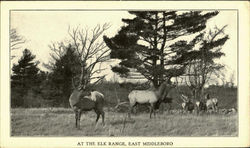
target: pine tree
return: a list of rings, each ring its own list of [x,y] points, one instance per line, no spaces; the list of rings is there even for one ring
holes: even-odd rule
[[[182,60],[186,58],[185,49],[172,50],[169,43],[180,37],[194,34],[205,29],[207,20],[217,15],[218,11],[205,13],[200,11],[183,12],[171,11],[132,11],[128,13],[135,15],[135,18],[131,19],[121,19],[127,26],[123,26],[119,32],[114,37],[110,38],[104,36],[104,41],[111,50],[111,58],[121,59],[121,61],[118,66],[113,67],[112,70],[125,77],[129,75],[132,69],[136,69],[140,73],[149,80],[153,82],[154,86],[157,87],[165,80],[170,80],[170,78],[178,76],[184,73],[185,65],[186,61]]]
[[[73,89],[72,81],[75,77],[81,73],[81,64],[79,59],[75,51],[71,45],[67,46],[69,47],[64,47],[64,53],[57,58],[56,59],[53,55],[53,61],[50,62],[50,66],[46,66],[51,69],[51,73],[49,74],[48,81],[49,81],[45,87],[50,89],[45,92],[45,96],[50,97],[52,98],[45,98],[48,99],[54,99],[54,105],[57,106],[62,105],[64,106],[68,106],[68,100],[69,96]]]
[[[38,76],[39,68],[36,66],[40,63],[34,61],[35,57],[28,49],[25,49],[21,58],[19,59],[18,64],[14,64],[12,69],[13,73],[11,77],[11,91],[12,95],[11,100],[12,98],[11,105],[14,107],[19,106],[23,106],[24,98],[23,98],[27,93],[29,89],[33,89],[32,88],[37,86],[39,82],[38,81]]]

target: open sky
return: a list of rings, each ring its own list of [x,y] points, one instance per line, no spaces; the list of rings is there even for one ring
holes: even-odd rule
[[[15,64],[22,54],[22,50],[26,48],[30,49],[32,53],[36,55],[36,60],[38,60],[42,63],[47,63],[50,57],[49,53],[51,52],[48,46],[50,43],[64,40],[68,38],[68,27],[69,25],[73,27],[79,26],[83,28],[87,27],[90,29],[94,27],[98,24],[110,23],[111,27],[104,34],[110,37],[114,36],[121,26],[125,24],[120,20],[123,18],[129,18],[133,17],[128,12],[124,11],[11,11],[11,28],[16,28],[19,34],[25,37],[27,41],[26,43],[22,45],[22,48],[11,53],[13,55],[18,56],[11,61]],[[226,65],[225,74],[228,81],[233,72],[235,75],[235,82],[237,83],[237,19],[237,11],[221,11],[218,15],[208,21],[208,29],[213,28],[216,24],[219,28],[225,25],[228,25],[226,29],[225,28],[225,33],[228,34],[230,39],[227,41],[222,50],[226,55],[218,61]],[[113,74],[110,69],[105,72],[108,73],[107,79],[112,78]],[[38,66],[43,69],[42,64]],[[108,68],[110,68],[107,64]]]

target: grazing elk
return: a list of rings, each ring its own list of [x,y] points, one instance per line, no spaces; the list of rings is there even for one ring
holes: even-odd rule
[[[188,111],[186,112],[192,112],[194,110],[195,106],[193,102],[191,102],[191,100],[186,96],[182,94],[181,97],[183,101],[182,106],[184,112]]]
[[[176,86],[174,85],[170,85],[166,83],[168,82],[163,82],[158,89],[154,90],[155,91],[149,90],[134,90],[130,92],[128,96],[130,105],[129,113],[128,114],[130,119],[130,114],[135,106],[138,104],[149,104],[150,110],[150,119],[152,115],[153,112],[155,117],[155,109],[159,109],[159,107],[161,103],[165,98],[170,90],[174,87]]]
[[[69,99],[69,102],[72,109],[73,109],[75,113],[76,125],[75,123],[76,128],[80,129],[80,123],[81,113],[84,111],[89,111],[94,110],[96,113],[97,114],[96,123],[98,122],[100,115],[102,115],[102,123],[104,126],[104,113],[103,109],[104,103],[104,95],[97,91],[93,91],[89,92],[89,91],[78,90],[74,90]]]
[[[213,112],[217,112],[218,110],[218,99],[216,98],[210,98],[209,94],[207,94],[205,100],[206,98],[206,106],[207,110],[212,109]]]

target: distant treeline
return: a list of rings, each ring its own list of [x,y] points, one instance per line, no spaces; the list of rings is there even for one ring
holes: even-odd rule
[[[58,89],[52,87],[48,79],[44,79],[46,80],[41,81],[40,86],[31,88],[27,91],[23,91],[23,97],[19,97],[15,89],[11,90],[12,103],[12,107],[69,107],[68,99],[73,88],[70,88],[69,91],[62,91]],[[130,91],[134,89],[147,89],[150,87],[146,84],[139,84],[125,83],[121,84],[112,82],[104,82],[95,86],[94,90],[97,90],[104,94],[106,102],[106,107],[113,107],[117,105],[118,98],[122,102],[128,101],[127,97]],[[219,107],[222,108],[233,108],[231,107],[237,108],[237,88],[233,87],[217,86],[212,86],[204,90],[208,93],[213,97],[217,97],[219,100]],[[180,105],[181,101],[179,91],[174,89],[167,95],[173,98],[172,109],[177,109],[182,107]],[[181,93],[190,94],[190,91],[188,87],[183,86],[180,87]],[[168,110],[168,105],[163,103],[162,108]],[[71,86],[71,82],[67,85]],[[146,107],[141,107],[144,108]]]
[[[54,62],[54,63],[50,65],[51,72],[45,72],[40,70],[37,66],[40,63],[34,61],[35,57],[27,48],[23,52],[23,56],[19,59],[18,64],[14,64],[12,70],[13,72],[11,76],[11,107],[69,107],[68,99],[70,95],[74,88],[74,86],[72,82],[73,78],[77,78],[77,77],[80,72],[79,64],[77,60],[76,61],[72,60],[74,55],[70,48],[68,48],[67,52],[61,57]],[[106,102],[106,107],[114,107],[118,101],[123,102],[128,101],[127,97],[130,91],[135,89],[140,90],[151,89],[149,83],[136,84],[130,83],[124,83],[120,84],[116,82],[109,82],[104,80],[92,88],[99,91],[104,94]],[[237,107],[237,88],[233,87],[226,86],[219,86],[213,85],[206,89],[205,88],[205,92],[209,93],[211,97],[217,97],[219,100],[219,106],[225,108]],[[191,92],[187,86],[178,86],[178,89],[173,89],[167,96],[173,98],[172,108],[180,108],[181,99],[179,98],[181,93],[188,95],[190,97],[192,97]],[[75,79],[74,84],[78,84],[79,83],[77,79]]]

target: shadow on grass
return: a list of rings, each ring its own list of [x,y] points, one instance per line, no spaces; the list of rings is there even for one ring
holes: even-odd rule
[[[135,123],[135,120],[131,119],[126,119],[124,122],[124,119],[117,119],[119,120],[111,121],[110,120],[110,124],[113,125],[125,124],[130,123],[132,124]]]
[[[70,109],[68,110],[52,110],[51,113],[60,114],[74,114],[74,111]]]

